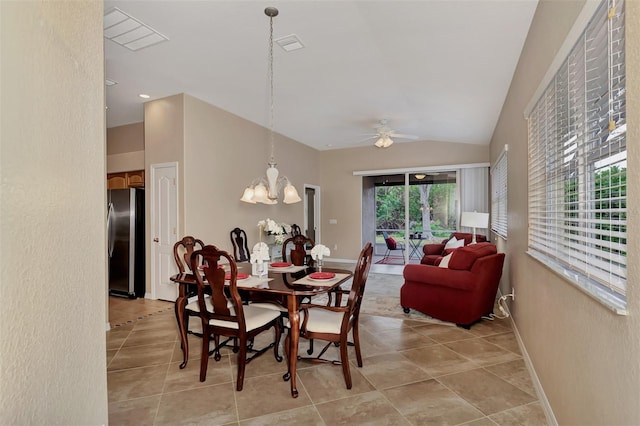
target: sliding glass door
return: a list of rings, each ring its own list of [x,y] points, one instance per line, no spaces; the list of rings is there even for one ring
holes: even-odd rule
[[[363,177],[363,234],[366,240],[376,240],[374,255],[385,257],[380,262],[392,264],[403,264],[409,261],[418,262],[422,256],[422,245],[429,242],[440,241],[456,229],[459,203],[458,174],[455,170],[396,174]],[[385,234],[402,244],[405,250],[389,250],[384,238]],[[370,209],[374,209],[373,215]]]

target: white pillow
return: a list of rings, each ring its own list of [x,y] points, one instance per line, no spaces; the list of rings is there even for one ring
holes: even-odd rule
[[[451,253],[443,257],[438,266],[441,268],[448,268],[448,264],[451,258],[453,253]],[[463,239],[462,241],[464,241]]]
[[[444,248],[445,250],[449,249],[453,249],[461,247],[465,246],[464,245],[464,239],[457,240],[455,236],[454,236],[446,243]]]

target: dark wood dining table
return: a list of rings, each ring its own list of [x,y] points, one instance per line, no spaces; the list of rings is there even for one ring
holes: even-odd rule
[[[299,302],[302,297],[326,293],[337,288],[352,277],[352,272],[348,270],[328,268],[322,268],[322,272],[332,272],[339,274],[336,279],[316,285],[310,283],[306,284],[293,283],[316,271],[315,268],[308,267],[298,270],[294,267],[290,273],[285,269],[269,268],[268,281],[264,282],[258,287],[237,287],[240,292],[254,293],[266,296],[270,295],[277,299],[286,298],[286,302],[290,326],[290,355],[288,360],[290,374],[291,394],[295,399],[298,395],[296,384],[296,368],[297,362],[300,325]],[[188,361],[188,343],[187,336],[188,332],[185,320],[185,308],[189,297],[193,295],[197,287],[195,276],[190,273],[180,273],[169,278],[179,285],[179,295],[175,303],[175,313],[178,324],[183,354],[183,362],[179,367],[184,368]],[[238,263],[238,272],[251,273],[251,263]]]

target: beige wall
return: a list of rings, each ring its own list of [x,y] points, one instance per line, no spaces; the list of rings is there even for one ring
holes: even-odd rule
[[[97,1],[55,2],[1,2],[0,6],[1,80],[0,218],[0,301],[0,425],[35,425],[50,424],[98,425],[108,423],[107,402],[105,326],[106,310],[106,225],[104,91],[102,18],[103,4]]]
[[[241,227],[247,232],[249,244],[254,245],[259,239],[258,221],[269,217],[279,222],[303,224],[303,202],[290,205],[283,204],[280,199],[278,205],[249,204],[240,201],[244,188],[257,178],[265,174],[270,153],[269,131],[263,127],[187,95],[185,99],[184,194],[185,206],[184,234],[196,235],[206,242],[218,245],[228,250],[232,250],[229,233],[234,227]],[[317,151],[304,145],[280,135],[275,136],[275,157],[280,174],[288,177],[302,196],[304,183],[318,184],[318,168]]]
[[[184,95],[181,94],[145,103],[145,119],[144,123],[145,141],[145,178],[146,182],[145,195],[146,260],[146,285],[147,293],[151,292],[151,261],[153,237],[151,227],[150,213],[151,209],[151,165],[176,162],[178,166],[177,174],[178,216],[178,226],[177,235],[182,235],[184,227],[184,201],[181,196],[184,192]]]
[[[559,424],[588,425],[632,425],[640,422],[640,406],[637,399],[640,394],[640,318],[637,314],[640,307],[640,224],[638,188],[640,181],[640,149],[637,143],[640,138],[640,61],[640,1],[626,1],[626,52],[628,145],[628,281],[628,316],[617,316],[527,255],[527,126],[522,114],[582,7],[582,2],[540,1],[491,145],[491,158],[494,162],[505,144],[509,144],[508,163],[508,240],[499,242],[500,249],[507,253],[507,273],[502,284],[502,292],[516,289],[516,300],[510,307],[518,330],[551,407]]]
[[[321,194],[322,208],[321,212],[322,242],[332,249],[332,257],[343,259],[356,259],[363,245],[361,237],[362,221],[361,207],[362,199],[362,176],[354,176],[352,172],[402,168],[417,168],[421,167],[489,162],[489,150],[488,146],[437,142],[415,142],[413,143],[397,143],[388,149],[381,149],[371,146],[358,148],[324,151],[320,152]],[[329,224],[329,219],[337,219],[337,224]],[[337,243],[339,250],[333,250]]]
[[[208,244],[214,244],[227,250],[232,250],[229,233],[234,227],[242,227],[247,233],[250,246],[259,241],[257,222],[268,217],[280,222],[303,224],[303,203],[270,205],[244,203],[240,201],[244,188],[257,178],[264,175],[269,157],[270,147],[267,129],[185,94],[181,94],[146,103],[145,110],[146,170],[150,179],[149,168],[151,164],[177,161],[178,165],[178,179],[179,219],[177,239],[185,235],[194,235]],[[319,184],[317,151],[283,136],[276,135],[275,156],[280,172],[288,177],[302,196],[304,183]],[[148,269],[147,291],[151,290],[151,274]],[[150,265],[151,247],[147,244],[148,257],[146,265]],[[151,193],[147,190],[147,205]],[[150,233],[150,219],[146,230]]]
[[[145,148],[144,137],[144,123],[140,122],[111,128],[107,128],[107,173],[124,172],[144,169],[145,165],[144,152]]]

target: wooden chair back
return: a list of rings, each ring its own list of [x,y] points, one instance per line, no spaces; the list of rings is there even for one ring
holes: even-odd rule
[[[196,269],[198,265],[204,265],[203,270],[207,284],[200,273],[195,274],[198,287],[198,298],[201,318],[207,322],[213,319],[238,323],[239,331],[244,330],[245,326],[241,299],[237,287],[237,266],[233,257],[227,252],[219,249],[212,245],[208,245],[200,250],[194,251],[191,256],[191,267]],[[206,299],[210,292],[211,306],[207,306]],[[225,286],[225,277],[228,273],[229,277],[229,285]],[[228,271],[219,266],[227,267]],[[234,308],[230,309],[229,302]]]
[[[180,273],[184,273],[187,272],[187,267],[190,272],[192,271],[190,258],[192,253],[196,250],[204,247],[202,240],[194,238],[193,236],[185,236],[182,240],[175,242],[173,249],[174,259]]]
[[[250,254],[248,246],[247,237],[246,233],[243,229],[236,227],[230,233],[230,238],[232,243],[233,249],[233,254],[236,262],[250,262]]]
[[[282,251],[282,258],[284,262],[290,261],[293,265],[300,266],[305,265],[312,266],[313,262],[310,255],[307,255],[306,249],[315,247],[315,242],[309,238],[300,234],[289,238],[283,242]],[[291,244],[293,247],[289,254],[290,260],[287,260],[287,246]]]

